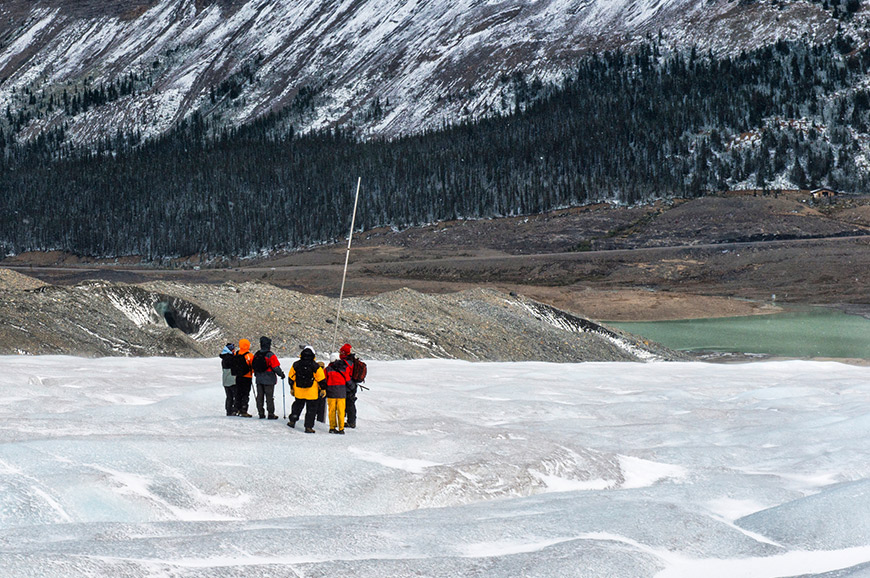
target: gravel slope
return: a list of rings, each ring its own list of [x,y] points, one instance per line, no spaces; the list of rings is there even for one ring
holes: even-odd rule
[[[278,357],[295,357],[301,344],[312,344],[324,359],[333,342],[351,342],[364,358],[375,359],[450,358],[493,361],[524,360],[559,361],[627,361],[683,358],[681,355],[532,300],[487,289],[474,289],[445,295],[427,295],[406,288],[374,296],[345,299],[337,334],[335,322],[337,299],[299,293],[260,282],[201,284],[158,281],[137,285],[90,282],[68,287],[45,285],[22,289],[7,288],[0,295],[0,354],[73,354],[91,356],[119,355],[196,357],[217,355],[224,342],[248,338],[256,345],[260,335],[271,336]],[[26,276],[16,275],[17,283],[25,287]]]

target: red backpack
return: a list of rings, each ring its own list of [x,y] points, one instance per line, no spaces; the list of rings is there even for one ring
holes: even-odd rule
[[[367,367],[365,363],[359,359],[355,359],[352,366],[351,375],[351,379],[356,382],[359,383],[364,381],[366,377],[367,373]]]

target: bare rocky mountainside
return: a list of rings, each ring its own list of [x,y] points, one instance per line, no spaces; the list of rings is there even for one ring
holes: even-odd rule
[[[72,286],[52,286],[15,272],[0,269],[0,354],[48,354],[164,356],[216,356],[225,342],[248,338],[255,344],[260,335],[271,336],[278,357],[295,358],[301,344],[312,344],[325,358],[332,344],[337,299],[304,294],[257,282],[231,283],[205,285],[163,281],[132,285],[90,281]],[[394,359],[432,357],[474,360],[621,361],[683,358],[679,354],[527,298],[483,289],[433,296],[405,289],[368,297],[345,299],[338,338],[352,343],[365,359]]]
[[[848,21],[837,20],[821,4],[800,0],[638,0],[624,3],[607,0],[478,1],[334,0],[110,0],[8,0],[0,4],[0,102],[18,141],[26,142],[43,133],[72,144],[92,144],[119,134],[160,135],[195,112],[216,126],[236,126],[290,106],[288,121],[299,132],[340,125],[356,127],[363,135],[395,136],[506,112],[514,105],[517,87],[558,81],[575,66],[578,55],[632,45],[658,35],[670,46],[694,46],[721,54],[734,54],[782,39],[829,40],[840,29],[861,39],[864,10]]]

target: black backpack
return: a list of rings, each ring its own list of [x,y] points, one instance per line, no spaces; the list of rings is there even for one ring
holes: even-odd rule
[[[319,366],[314,360],[303,360],[305,359],[294,362],[293,366],[295,374],[295,386],[298,388],[306,388],[311,387],[314,383],[314,373]]]
[[[254,354],[251,366],[255,373],[264,373],[271,370],[268,362],[268,358],[272,355],[272,352],[267,352],[259,351]]]
[[[248,373],[251,369],[246,359],[245,355],[238,353],[233,356],[232,363],[230,368],[232,376],[242,376]]]

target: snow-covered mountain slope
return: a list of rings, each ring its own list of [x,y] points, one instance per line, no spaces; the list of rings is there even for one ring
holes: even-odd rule
[[[339,437],[317,423],[315,436],[285,426],[285,421],[225,417],[219,360],[140,359],[9,356],[0,359],[0,564],[4,577],[288,577],[313,576],[481,578],[517,576],[535,577],[684,578],[866,577],[870,561],[870,419],[870,368],[823,362],[778,362],[749,364],[657,363],[480,363],[428,360],[369,363],[368,390],[360,393],[358,427]],[[277,412],[283,413],[280,384],[276,391]]]
[[[197,110],[220,125],[236,125],[292,105],[294,129],[306,130],[351,123],[365,134],[399,135],[512,108],[515,73],[527,80],[557,81],[577,57],[589,51],[628,45],[660,33],[665,42],[733,52],[782,38],[826,39],[836,32],[837,21],[817,4],[805,2],[738,2],[734,0],[391,0],[194,0],[36,1],[12,0],[0,4],[0,110],[8,111],[4,123],[23,139],[63,126],[65,140],[88,143],[120,132],[157,135]]]

